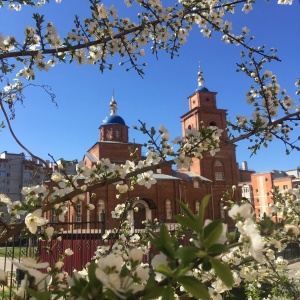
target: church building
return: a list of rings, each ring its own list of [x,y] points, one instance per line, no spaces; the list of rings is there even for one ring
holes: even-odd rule
[[[230,190],[234,184],[238,187],[238,165],[236,161],[235,145],[228,144],[213,156],[208,153],[203,154],[203,159],[193,159],[193,163],[188,170],[174,170],[171,166],[155,170],[154,178],[158,182],[149,189],[136,185],[133,191],[129,191],[129,196],[132,200],[130,208],[127,213],[134,229],[143,229],[143,221],[156,219],[169,225],[170,227],[176,223],[174,215],[182,213],[177,200],[185,202],[193,212],[197,213],[203,197],[210,193],[211,199],[207,208],[205,217],[211,219],[226,218],[226,213],[221,206],[221,199],[225,191]],[[112,163],[121,164],[130,159],[129,146],[137,150],[138,157],[142,160],[142,144],[129,142],[129,129],[125,121],[117,112],[117,104],[113,95],[110,105],[110,115],[99,128],[99,140],[88,150],[83,159],[85,164],[90,167],[102,158],[109,158]],[[199,128],[200,121],[206,126],[216,126],[223,130],[221,141],[225,142],[227,138],[226,125],[226,110],[217,108],[216,92],[209,91],[205,85],[202,72],[198,72],[198,87],[188,98],[189,110],[181,116],[183,137],[187,128]],[[114,184],[93,191],[97,196],[92,198],[88,192],[85,196],[86,201],[95,205],[95,210],[88,211],[78,203],[76,210],[70,206],[66,221],[73,222],[96,222],[104,218],[106,230],[118,226],[118,220],[112,218],[111,213],[117,205],[123,202],[116,198],[117,191]],[[134,207],[138,207],[136,213]]]

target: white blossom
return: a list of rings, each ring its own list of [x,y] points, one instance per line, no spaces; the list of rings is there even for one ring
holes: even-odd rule
[[[31,233],[34,234],[36,233],[38,225],[39,226],[45,225],[48,221],[42,217],[42,210],[40,209],[38,209],[33,212],[34,213],[29,213],[25,218],[25,222],[26,226]]]
[[[229,209],[228,214],[232,219],[237,220],[241,218],[244,219],[250,218],[253,214],[253,209],[250,203],[245,203],[240,206],[236,204],[234,204],[230,210]]]
[[[137,182],[139,185],[143,185],[149,189],[150,187],[156,183],[156,179],[153,178],[153,171],[147,171],[149,172],[145,172],[140,174],[138,174],[137,178],[138,176]]]
[[[117,189],[119,193],[126,193],[129,189],[128,185],[126,184],[118,184],[116,185],[116,189]]]
[[[69,248],[67,248],[67,250],[66,248],[64,252],[66,256],[70,256],[74,254],[73,250],[72,250]]]

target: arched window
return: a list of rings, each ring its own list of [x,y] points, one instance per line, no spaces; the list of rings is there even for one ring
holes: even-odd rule
[[[209,123],[209,126],[217,126],[216,122],[212,121]]]
[[[214,179],[217,181],[224,181],[225,179],[224,167],[223,163],[219,160],[215,160],[217,161],[214,161],[213,170],[214,168]]]
[[[145,228],[144,221],[151,220],[152,220],[152,213],[150,208],[148,202],[141,198],[140,197],[137,201],[135,197],[134,199],[133,197],[131,206],[132,208],[127,211],[128,215],[128,220],[130,220],[131,224],[134,228],[135,229],[141,229]]]
[[[146,221],[146,208],[143,203],[138,203],[133,206],[134,215],[134,228],[138,229],[142,229],[145,228],[144,221]]]
[[[220,203],[220,216],[221,218],[225,218],[225,212],[223,203]]]
[[[99,214],[103,212],[105,212],[105,204],[104,200],[98,200],[97,205],[97,213]]]
[[[76,222],[81,222],[82,220],[82,209],[81,204],[82,203],[78,202],[75,207],[76,209]]]
[[[165,204],[166,218],[167,220],[171,220],[172,218],[172,212],[171,201],[168,199],[166,199]]]
[[[97,216],[99,221],[103,220],[102,219],[101,217],[103,212],[104,214],[105,212],[105,201],[100,199],[99,201],[98,199],[97,206]]]
[[[214,166],[224,167],[223,166],[223,165],[221,161],[217,160],[214,162]]]
[[[53,209],[51,211],[51,221],[52,223],[56,223],[57,219],[56,221],[57,218],[56,215],[56,211],[57,210]]]
[[[120,137],[120,132],[117,128],[115,132],[115,137],[118,138]]]
[[[195,213],[198,214],[199,212],[200,205],[200,201],[198,200],[196,200],[195,203]]]
[[[196,188],[200,188],[200,183],[199,179],[195,178],[193,181],[193,187]]]
[[[225,177],[224,172],[215,172],[215,180],[220,181],[224,181],[225,179]]]

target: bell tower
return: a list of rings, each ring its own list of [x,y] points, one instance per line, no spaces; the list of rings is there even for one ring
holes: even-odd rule
[[[137,154],[140,159],[142,155],[141,148],[142,150],[142,144],[132,143],[129,142],[129,132],[128,127],[125,122],[123,118],[117,114],[117,103],[114,98],[114,92],[112,98],[110,102],[110,115],[104,120],[102,124],[99,128],[99,134],[100,138],[88,151],[84,158],[85,164],[90,167],[102,158],[109,158],[112,163],[122,164],[127,160],[131,159],[129,147],[130,148],[137,150]]]
[[[109,141],[127,143],[128,141],[128,127],[127,127],[123,118],[117,114],[117,103],[114,98],[114,92],[112,98],[110,102],[110,116],[104,120],[102,125],[100,127],[100,140],[101,142],[105,141]]]
[[[192,95],[188,97],[189,108],[189,112],[182,116],[181,118],[183,135],[185,135],[185,130],[192,127],[198,129],[201,121],[205,127],[212,126],[216,126],[223,131],[222,139],[225,140],[226,138],[226,131],[225,133],[226,125],[226,118],[227,110],[217,108],[216,97],[217,93],[209,91],[205,86],[205,82],[203,76],[203,72],[199,70],[198,75],[198,86],[196,90]]]
[[[201,159],[193,158],[189,171],[197,174],[211,180],[212,184],[212,190],[211,192],[214,198],[215,213],[214,217],[222,217],[222,210],[220,210],[220,201],[225,191],[231,189],[233,185],[238,186],[238,165],[236,161],[236,154],[235,150],[236,146],[232,144],[228,144],[224,146],[213,156],[209,153],[203,153],[203,158]],[[185,137],[186,129],[194,128],[199,129],[201,122],[206,127],[215,126],[223,130],[222,134],[220,138],[223,143],[227,140],[226,121],[227,110],[217,108],[216,92],[209,91],[205,84],[203,73],[200,69],[198,75],[198,85],[196,90],[192,95],[188,97],[189,111],[182,116],[181,117],[183,137],[184,135]]]

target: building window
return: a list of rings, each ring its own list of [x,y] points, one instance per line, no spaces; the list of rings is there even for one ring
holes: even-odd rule
[[[248,194],[249,192],[249,187],[243,187],[243,193]]]
[[[105,213],[105,204],[104,200],[98,200],[97,205],[97,210],[98,220],[101,221],[102,221],[101,216],[102,213]]]
[[[198,214],[199,212],[200,205],[200,201],[198,200],[196,200],[195,203],[195,213]]]
[[[215,172],[215,180],[220,181],[225,180],[224,172]]]
[[[55,209],[52,209],[51,212],[51,221],[52,223],[56,223],[56,213]]]
[[[200,188],[200,183],[198,179],[194,179],[193,182],[194,189],[195,188]]]
[[[115,136],[116,138],[120,138],[120,131],[117,129],[115,132]]]
[[[145,223],[144,223],[147,218],[146,213],[146,208],[143,203],[138,203],[134,205],[134,210],[133,208],[134,214],[133,218],[134,220],[134,225],[135,229],[141,229],[145,228]]]
[[[257,192],[255,193],[258,193],[258,189],[254,190]]]
[[[6,174],[6,172],[2,171],[0,171],[0,176],[5,176]]]
[[[283,189],[285,190],[289,188],[288,187],[287,185],[283,185]]]
[[[225,218],[225,212],[223,203],[220,203],[220,214],[221,218]]]
[[[265,182],[268,182],[268,178],[265,178]]]
[[[220,166],[218,167],[223,167],[223,165],[221,161],[217,160],[216,160],[214,164],[214,166],[218,166],[216,167]]]
[[[172,218],[172,213],[171,202],[168,198],[165,203],[166,214],[166,218],[167,220],[171,220]]]
[[[81,208],[81,204],[79,201],[76,205],[76,222],[81,222],[82,220]]]

